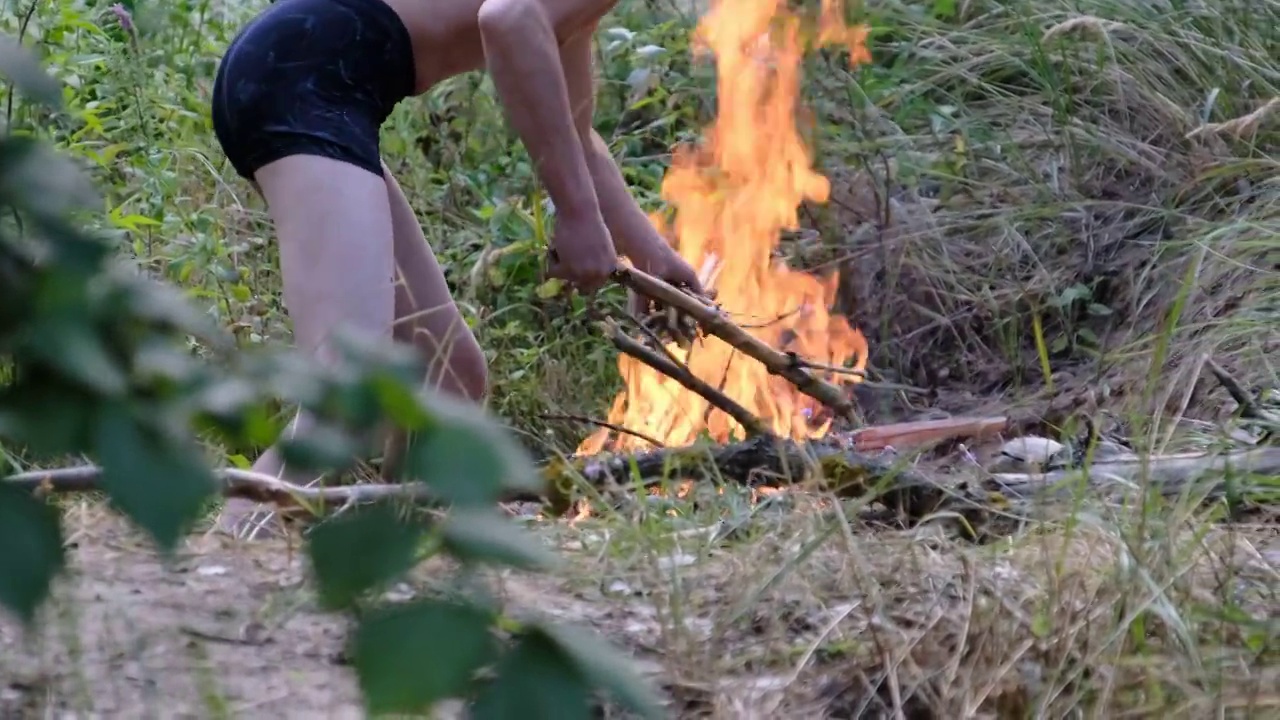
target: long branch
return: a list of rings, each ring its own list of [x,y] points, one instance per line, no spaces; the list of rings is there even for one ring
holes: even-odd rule
[[[802,392],[817,400],[849,420],[858,422],[854,404],[840,388],[807,372],[792,356],[770,347],[754,337],[728,319],[717,309],[709,306],[664,281],[633,268],[621,267],[614,273],[615,280],[638,294],[678,309],[696,320],[703,329],[763,364],[770,373],[785,378]]]
[[[623,332],[616,322],[604,321],[600,325],[617,349],[676,381],[737,421],[744,429],[748,437],[752,437],[771,434],[761,420],[741,405],[696,376],[687,367],[653,351]]]
[[[726,445],[698,445],[649,451],[631,455],[593,457],[550,463],[541,469],[548,491],[578,478],[598,488],[634,474],[649,482],[676,474],[688,477],[712,477],[746,484],[790,485],[814,480],[838,496],[876,499],[917,520],[945,509],[967,513],[973,510],[998,514],[1012,514],[1045,495],[1071,494],[1070,483],[1053,486],[1078,471],[1063,471],[1041,475],[999,474],[977,482],[971,477],[945,478],[881,458],[820,442],[803,444],[770,436]],[[1215,497],[1226,490],[1226,475],[1239,472],[1271,477],[1280,476],[1280,448],[1260,448],[1242,452],[1121,459],[1093,464],[1087,471],[1087,482],[1093,492],[1146,483],[1167,495],[1180,493],[1205,475],[1215,479],[1204,487]],[[220,494],[290,507],[319,509],[390,500],[435,506],[437,499],[426,484],[418,482],[321,487],[303,487],[268,475],[240,469],[216,470]],[[39,495],[101,491],[102,468],[92,465],[25,472],[0,479],[4,483]],[[503,497],[505,501],[550,499],[523,492]]]

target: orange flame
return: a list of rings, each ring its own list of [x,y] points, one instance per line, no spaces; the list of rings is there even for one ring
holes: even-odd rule
[[[830,314],[838,279],[793,271],[773,257],[783,230],[798,228],[798,209],[804,201],[826,202],[830,190],[828,180],[812,168],[811,156],[796,127],[804,30],[800,18],[787,9],[786,0],[715,0],[695,31],[695,42],[714,53],[717,61],[719,114],[699,147],[678,149],[662,186],[662,197],[675,208],[676,249],[717,292],[717,301],[730,317],[763,342],[820,365],[841,366],[856,355],[855,369],[865,368],[868,352],[866,339],[841,316]],[[686,351],[674,346],[669,348],[692,372],[761,418],[780,436],[802,439],[824,436],[831,422],[816,420],[822,406],[717,338],[708,337]],[[703,430],[719,442],[744,434],[739,424],[675,381],[624,355],[618,365],[627,388],[615,399],[608,421],[638,431],[670,445],[690,444]],[[845,27],[843,0],[824,0],[814,36],[818,44],[847,44],[852,64],[868,61],[865,26]],[[590,455],[603,449],[632,450],[649,447],[646,441],[604,429],[583,441],[577,452]],[[827,379],[835,383],[856,382],[855,374],[830,374]]]

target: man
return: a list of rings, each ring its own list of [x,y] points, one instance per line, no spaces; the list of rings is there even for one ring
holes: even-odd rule
[[[591,34],[613,0],[279,0],[254,19],[231,44],[217,72],[212,109],[216,134],[229,160],[263,194],[278,235],[284,296],[299,347],[332,361],[328,337],[338,328],[393,337],[414,344],[428,361],[428,382],[452,394],[480,402],[487,384],[485,357],[450,295],[441,270],[400,187],[380,159],[378,130],[399,100],[425,92],[447,77],[484,67],[489,71],[508,119],[533,159],[537,173],[557,208],[549,271],[588,295],[601,288],[623,254],[640,269],[701,293],[696,273],[664,241],[631,196],[604,143],[591,127],[594,98],[591,58]],[[221,531],[256,536],[251,504],[232,500],[218,521]],[[285,470],[274,448],[256,462],[256,471],[278,474]]]

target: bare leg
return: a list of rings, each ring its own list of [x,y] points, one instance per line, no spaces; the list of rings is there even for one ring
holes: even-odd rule
[[[338,328],[385,337],[391,335],[395,309],[393,242],[394,230],[386,183],[378,176],[353,165],[324,157],[296,155],[271,163],[258,171],[255,178],[263,193],[279,239],[285,305],[291,316],[296,346],[328,363],[335,359],[334,351],[327,341]],[[261,518],[254,518],[253,503],[229,499],[218,522],[218,530],[241,536],[255,537],[262,534]],[[256,461],[252,469],[305,484],[313,478],[288,476],[276,448],[271,448]],[[296,418],[288,432],[305,428],[307,420],[304,416]]]
[[[449,291],[443,272],[422,232],[418,219],[395,178],[383,165],[394,231],[395,260],[397,267],[395,339],[414,345],[427,364],[427,385],[459,398],[482,402],[487,389],[487,363],[481,348],[467,325]],[[403,433],[393,432],[384,452],[383,475],[388,478],[395,476],[407,439]]]
[[[396,180],[384,166],[384,170],[394,232],[394,252],[397,269],[395,338],[412,343],[428,362],[427,384],[460,398],[481,402],[487,389],[487,366],[483,351],[466,323],[449,291],[443,272],[422,231],[417,218]]]

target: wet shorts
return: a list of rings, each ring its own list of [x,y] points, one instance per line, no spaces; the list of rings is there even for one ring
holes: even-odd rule
[[[226,156],[239,174],[251,180],[258,169],[271,162],[295,154],[316,155],[341,160],[382,176],[379,148],[379,129],[399,101],[414,93],[415,71],[411,37],[397,14],[381,0],[279,0],[248,24],[231,43],[218,69],[213,91],[212,116],[215,132]]]

